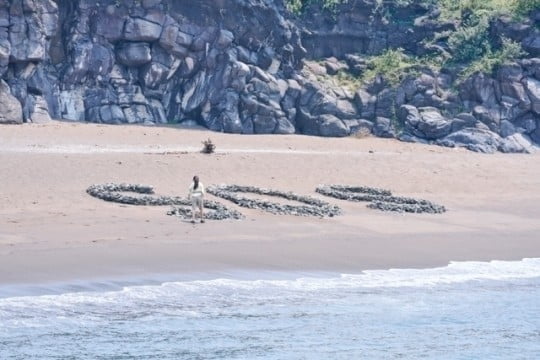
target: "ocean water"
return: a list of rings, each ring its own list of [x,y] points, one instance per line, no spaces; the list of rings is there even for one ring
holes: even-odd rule
[[[0,287],[0,359],[423,359],[540,359],[540,259],[525,259],[521,261],[455,262],[440,268],[366,271],[358,274],[242,273],[215,279],[171,281],[146,285],[120,285],[113,283],[80,284],[53,288],[28,288],[26,296],[16,295],[14,288]]]

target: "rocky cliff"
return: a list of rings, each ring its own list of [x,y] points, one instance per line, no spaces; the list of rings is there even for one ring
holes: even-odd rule
[[[519,20],[502,16],[490,19],[488,29],[491,42],[509,39],[521,45],[526,52],[519,59],[496,66],[492,72],[474,72],[458,80],[460,67],[432,67],[420,64],[393,83],[379,73],[370,80],[364,76],[372,67],[370,59],[390,49],[401,49],[412,56],[452,56],[446,37],[459,26],[456,22],[442,19],[438,7],[429,1],[389,2],[370,0],[343,1],[330,11],[322,1],[307,1],[300,12],[292,13],[281,0],[209,0],[187,1],[163,0],[0,0],[0,123],[37,122],[59,119],[117,124],[124,123],[197,123],[215,131],[249,134],[284,134],[299,133],[323,136],[346,136],[358,133],[452,146],[465,146],[474,151],[529,152],[540,142],[540,54],[539,10]]]

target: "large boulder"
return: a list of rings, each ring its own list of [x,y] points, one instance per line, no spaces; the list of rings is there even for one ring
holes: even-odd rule
[[[540,33],[536,32],[523,40],[522,45],[525,50],[531,55],[536,57],[540,56]]]
[[[499,151],[506,153],[531,153],[535,151],[535,147],[529,137],[519,133],[517,133],[503,139],[502,140],[499,146]]]
[[[442,115],[438,109],[431,107],[418,108],[419,109],[422,120],[418,125],[418,129],[425,134],[425,138],[430,139],[437,139],[445,136],[449,134],[451,130],[451,121],[450,121]]]
[[[366,119],[371,120],[375,118],[375,105],[377,100],[375,96],[372,95],[366,91],[362,89],[358,89],[355,94],[354,99],[356,105],[359,113],[361,117]]]
[[[162,124],[167,123],[167,116],[164,108],[161,102],[155,99],[149,99],[148,102],[148,106],[152,116],[154,123]]]
[[[324,114],[319,116],[318,120],[319,126],[319,135],[327,137],[343,137],[349,135],[350,130],[342,120],[333,115],[329,114]]]
[[[536,129],[530,133],[531,138],[535,143],[540,145],[540,121],[539,119]]]
[[[276,119],[270,115],[257,113],[252,117],[253,129],[254,133],[261,134],[270,134],[274,133],[277,123]]]
[[[88,71],[90,75],[95,76],[101,75],[103,76],[108,75],[111,71],[114,64],[114,53],[112,49],[99,44],[93,44],[92,48],[89,55]]]
[[[531,107],[534,112],[540,115],[540,81],[534,78],[527,77],[523,81],[528,96],[531,102]]]
[[[373,123],[367,120],[363,119],[349,119],[343,121],[346,126],[350,129],[350,134],[353,135],[367,135],[372,133],[373,127]]]
[[[391,119],[382,117],[377,117],[376,119],[372,130],[374,135],[379,136],[377,137],[391,138],[395,138],[396,136],[396,130],[393,123]]]
[[[127,66],[131,66],[135,67],[143,65],[151,61],[151,52],[149,44],[142,42],[131,42],[122,44],[117,51],[117,58],[118,62],[122,64]]]
[[[12,95],[11,95],[9,86],[2,80],[0,80],[0,124],[21,124],[23,121],[22,107],[19,101]]]
[[[519,118],[514,120],[513,124],[516,128],[517,132],[530,134],[536,130],[537,128],[537,118],[539,118],[537,114],[532,113],[528,113],[523,116]]]
[[[151,89],[155,88],[166,80],[169,73],[169,68],[162,64],[157,62],[151,62],[146,65],[140,72],[140,80],[143,85]]]
[[[118,105],[104,105],[99,108],[99,118],[102,123],[111,124],[116,124],[125,123],[126,119],[122,110]]]
[[[399,134],[397,138],[401,141],[406,142],[412,143],[416,143],[429,144],[429,141],[423,138],[418,137],[410,134],[406,132],[403,132]]]
[[[140,124],[149,123],[153,123],[154,119],[151,114],[148,110],[147,106],[143,105],[133,105],[122,109],[126,121],[131,124],[136,123],[142,123]]]
[[[199,71],[193,78],[188,81],[184,87],[184,91],[182,95],[180,104],[182,108],[185,112],[190,112],[194,110],[203,104],[207,97],[208,77],[205,71]]]
[[[42,1],[13,1],[9,9],[9,40],[11,44],[10,59],[13,62],[41,61],[46,59],[48,51],[49,38],[55,33],[58,25],[58,11],[56,3],[51,0],[44,0]]]
[[[11,44],[7,38],[7,33],[5,38],[0,37],[0,76],[4,74],[7,70],[7,69],[9,63],[9,59],[11,51]]]
[[[294,126],[288,118],[284,117],[280,117],[277,119],[277,123],[275,128],[274,131],[275,134],[294,134],[296,130]]]
[[[493,153],[497,151],[501,143],[501,139],[500,136],[493,132],[485,129],[471,128],[466,128],[449,135],[442,139],[437,140],[435,144],[448,147],[464,147],[472,151],[486,153]]]
[[[514,103],[519,106],[522,110],[526,111],[530,110],[531,106],[531,102],[529,98],[526,93],[525,89],[522,83],[517,81],[504,81],[500,83],[501,98],[506,97],[511,98],[506,102]],[[513,98],[516,101],[512,101]]]
[[[464,81],[459,88],[459,94],[462,101],[469,102],[476,102],[487,106],[491,106],[497,103],[497,99],[495,90],[496,88],[496,81],[483,73],[479,73]]]
[[[375,109],[375,114],[379,117],[392,118],[395,114],[395,110],[396,90],[387,88],[380,92],[377,96],[377,101]]]
[[[505,138],[514,134],[517,132],[516,128],[510,121],[506,120],[502,120],[500,126],[500,135],[504,138]]]
[[[475,125],[478,121],[472,114],[466,113],[461,113],[457,115],[452,119],[451,133],[452,132],[456,132],[462,129],[469,127],[475,127]]]
[[[501,82],[518,82],[522,80],[523,76],[523,68],[519,64],[515,63],[508,64],[504,64],[499,67],[497,71],[497,79]]]
[[[171,18],[170,19],[168,16],[160,36],[159,43],[165,50],[174,55],[181,58],[187,56],[189,47],[190,47],[193,41],[193,36],[189,34],[179,30],[178,24]]]
[[[96,34],[102,36],[106,39],[112,43],[116,42],[122,39],[125,25],[127,12],[125,8],[112,5],[109,5],[103,13],[93,19]]]
[[[473,111],[473,115],[480,121],[484,124],[492,131],[498,131],[499,126],[501,119],[501,110],[499,106],[495,106],[487,107],[479,105],[474,107]]]
[[[124,38],[129,41],[142,42],[150,42],[158,40],[160,37],[162,29],[162,25],[140,18],[129,18],[126,23],[124,29]]]
[[[85,111],[84,94],[84,90],[80,89],[78,90],[65,90],[60,92],[59,100],[60,108],[60,117],[63,119],[75,121],[81,121],[85,120]]]
[[[425,107],[418,109],[410,105],[402,105],[398,112],[398,118],[405,126],[405,130],[413,135],[430,140],[441,138],[449,134],[452,128],[452,122],[442,116],[440,112],[436,108],[430,107]]]
[[[30,118],[29,120],[34,123],[46,123],[52,121],[49,113],[48,104],[42,96],[36,95],[30,95],[27,99],[27,101],[31,101],[32,105],[31,107]]]
[[[211,107],[210,111],[205,111],[202,116],[204,121],[208,128],[218,131],[221,131],[231,133],[242,133],[242,125],[238,110],[239,98],[238,93],[231,89],[227,89],[224,93],[220,93],[219,100],[216,104]]]

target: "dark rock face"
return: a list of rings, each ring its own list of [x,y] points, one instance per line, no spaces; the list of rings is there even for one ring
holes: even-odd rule
[[[294,133],[300,85],[292,83],[292,90],[288,90],[293,75],[305,54],[297,27],[283,16],[284,11],[279,3],[241,0],[218,4],[213,1],[179,2],[164,0],[146,0],[141,3],[121,0],[107,0],[96,2],[86,0],[32,1],[12,0],[0,2],[0,73],[6,82],[7,92],[13,95],[22,111],[8,114],[6,122],[42,121],[47,117],[110,123],[161,123],[172,121],[194,120],[213,130],[240,133]],[[6,98],[4,103],[13,107],[14,98]]]
[[[91,1],[87,0],[0,0],[0,75],[2,80],[0,106],[3,110],[0,119],[2,123],[41,122],[57,119],[115,124],[129,123],[148,124],[194,122],[216,131],[247,134],[301,134],[338,137],[361,133],[410,141],[454,145],[462,144],[475,151],[531,149],[540,142],[540,64],[539,33],[531,21],[520,24],[503,17],[493,22],[489,31],[520,42],[532,57],[499,67],[493,75],[475,74],[454,89],[456,74],[440,73],[422,67],[396,85],[391,85],[381,76],[362,86],[329,81],[346,73],[358,76],[369,69],[365,56],[380,54],[384,49],[401,47],[417,56],[448,51],[439,44],[427,44],[434,33],[455,29],[455,24],[442,22],[433,7],[416,2],[405,6],[388,2],[389,13],[381,14],[375,0],[361,0],[342,4],[337,18],[315,2],[310,2],[304,16],[293,17],[279,0],[204,0],[196,1],[144,0],[140,1],[112,0]],[[477,134],[477,130],[500,136],[501,147],[493,145],[492,137]],[[328,57],[319,63],[309,60]]]
[[[394,14],[394,19],[386,20],[378,9],[377,2],[372,0],[346,1],[340,8],[339,18],[335,22],[334,15],[315,4],[309,4],[304,16],[302,25],[304,29],[303,43],[307,50],[314,58],[331,57],[344,58],[345,55],[359,53],[371,55],[378,54],[388,47],[396,48],[401,47],[415,53],[422,49],[421,41],[430,33],[453,29],[456,25],[434,21],[429,6],[416,1],[407,7],[401,7],[395,2],[388,2],[388,12]],[[391,21],[397,19],[401,21]]]

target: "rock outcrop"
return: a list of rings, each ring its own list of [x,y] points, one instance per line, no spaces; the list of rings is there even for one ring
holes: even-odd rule
[[[180,1],[166,0],[100,0],[1,0],[0,9],[0,123],[45,122],[52,118],[113,124],[197,123],[215,131],[248,134],[301,134],[340,137],[366,131],[377,136],[449,146],[464,146],[475,151],[531,152],[540,142],[540,32],[532,23],[538,19],[536,12],[524,23],[517,24],[512,18],[500,17],[490,23],[490,34],[497,38],[504,36],[520,43],[530,57],[500,67],[491,75],[475,74],[456,86],[456,74],[419,67],[416,73],[391,86],[381,75],[365,86],[355,83],[353,78],[367,71],[366,56],[376,55],[389,48],[402,48],[413,55],[448,54],[443,45],[427,41],[436,33],[455,30],[456,23],[440,20],[437,8],[425,2],[413,2],[407,6],[391,3],[384,14],[375,0],[344,2],[336,16],[316,1],[309,2],[306,16],[293,16],[281,0]]]
[[[5,82],[0,80],[0,124],[17,124],[22,123],[23,118],[22,115],[22,109],[21,105],[17,99],[13,96],[11,94],[8,86]]]

